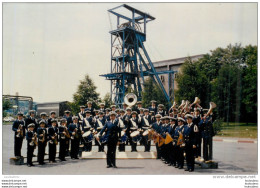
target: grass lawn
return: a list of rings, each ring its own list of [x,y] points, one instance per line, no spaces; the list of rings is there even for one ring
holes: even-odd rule
[[[248,123],[248,126],[246,123],[236,122],[230,122],[229,125],[225,122],[222,128],[222,129],[216,136],[230,137],[247,138],[253,138],[253,139],[257,138],[257,124],[255,123]]]

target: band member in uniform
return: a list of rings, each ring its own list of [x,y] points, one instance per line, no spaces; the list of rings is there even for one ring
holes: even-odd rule
[[[99,111],[103,111],[101,112],[105,113],[105,103],[100,103],[99,107],[100,105],[100,107]]]
[[[77,115],[78,117],[78,121],[81,125],[83,122],[83,120],[86,116],[85,111],[85,107],[86,106],[82,105],[80,107],[80,111]]]
[[[125,110],[126,112],[127,104],[125,103],[123,103],[123,110]]]
[[[94,109],[95,116],[93,116],[96,120],[99,116],[99,110]]]
[[[51,122],[51,127],[48,128],[49,146],[49,161],[50,163],[54,163],[56,162],[55,157],[56,159],[56,146],[58,143],[58,129],[57,125],[58,123],[56,119],[52,119]]]
[[[116,118],[120,117],[120,111],[121,110],[117,109],[115,111],[117,115],[116,114]]]
[[[140,124],[138,120],[137,113],[136,111],[133,111],[131,115],[132,115],[132,118],[130,118],[129,125],[129,129],[130,133],[129,131],[130,134],[135,131],[137,131],[140,127],[141,129]],[[133,141],[132,137],[130,140],[131,148],[131,152],[137,152],[136,146],[137,148],[137,142]]]
[[[87,103],[87,109],[86,107],[85,111],[90,111],[91,115],[94,117],[95,116],[94,109],[92,106],[92,103],[93,102],[89,101]]]
[[[106,114],[105,115],[106,120],[109,121],[110,121],[110,113],[111,109],[110,108],[106,108],[105,111]]]
[[[105,126],[103,128],[100,132],[99,135],[102,135],[105,130],[107,130],[108,139],[107,144],[108,149],[107,152],[107,168],[108,168],[112,167],[117,168],[116,163],[116,146],[121,135],[120,129],[118,125],[118,120],[116,120],[116,113],[112,112],[111,111],[110,117],[110,121],[106,122]],[[98,136],[97,139],[99,140]]]
[[[69,133],[71,138],[71,159],[79,159],[78,156],[79,149],[79,145],[80,135],[84,133],[81,129],[80,124],[78,122],[78,118],[77,116],[73,116],[73,124],[70,124],[68,128]]]
[[[46,121],[42,120],[39,122],[39,126],[37,130],[38,144],[38,161],[40,165],[44,165],[45,164],[44,161],[45,150],[47,142],[47,129],[45,128],[46,126]]]
[[[111,112],[115,112],[116,109],[116,105],[111,105]]]
[[[126,146],[127,145],[131,144],[130,129],[129,127],[130,125],[130,120],[132,117],[131,112],[132,114],[132,109],[129,107],[127,107],[126,110],[125,119],[125,123],[124,121],[126,128],[127,126],[126,133],[126,134],[128,138],[126,142]]]
[[[162,124],[160,120],[161,119],[161,115],[160,114],[156,114],[155,116],[156,120],[156,122],[152,124],[152,127],[154,130],[155,131],[158,133],[160,133],[161,128]],[[156,144],[157,158],[157,159],[161,159],[161,150],[159,146],[158,148],[158,141]]]
[[[162,155],[164,159],[164,163],[167,164],[171,163],[170,162],[170,156],[169,158],[170,154],[169,152],[170,150],[170,143],[168,144],[164,144],[160,147],[163,147],[161,148],[162,152]],[[165,122],[162,126],[162,133],[161,133],[164,139],[166,138],[166,134],[168,133],[170,125],[170,118],[168,116],[164,116]]]
[[[135,104],[137,104],[137,106],[135,110],[138,114],[140,114],[140,110],[142,107],[142,101],[139,101]]]
[[[99,117],[97,118],[95,123],[95,127],[94,127],[96,131],[96,133],[99,133],[104,126],[106,122],[106,118],[104,117],[104,113],[103,111],[99,111]],[[98,152],[104,152],[104,144],[102,143],[98,143],[98,142],[95,138],[95,143],[97,143],[98,147]]]
[[[62,117],[66,119],[66,121],[67,125],[68,125],[72,123],[73,123],[72,118],[70,114],[71,112],[68,110],[67,109],[64,113],[66,114]]]
[[[175,135],[177,135],[177,143],[176,152],[177,160],[177,164],[176,168],[183,169],[184,163],[184,145],[185,147],[184,139],[183,141],[184,137],[184,130],[188,128],[187,127],[185,124],[185,120],[183,118],[179,117],[178,120],[178,126],[175,131]],[[182,140],[181,137],[183,137],[183,138]]]
[[[38,122],[43,121],[45,122],[45,128],[47,128],[48,122],[47,116],[46,112],[42,112],[41,114],[40,112],[40,120],[39,118]],[[38,130],[38,129],[37,128],[37,130]]]
[[[149,116],[149,111],[148,109],[144,109],[144,116],[142,117],[143,119],[142,124],[143,122],[142,126],[142,130],[143,128],[145,132],[149,127],[150,129],[150,125],[152,125],[152,120],[150,114]],[[149,140],[148,139],[148,134],[147,136],[143,136],[143,138],[144,142],[143,140],[145,150],[143,151],[146,152],[150,152],[151,141]]]
[[[27,129],[29,124],[33,123],[35,125],[34,130],[36,132],[38,127],[37,120],[35,118],[35,110],[30,110],[29,113],[29,117],[25,119],[25,127],[27,131]]]
[[[66,120],[67,119],[63,118],[60,123],[61,124],[58,128],[58,132],[60,145],[59,154],[59,159],[62,161],[66,161],[65,156],[66,158],[66,143],[67,137],[69,140],[70,136],[68,130],[66,126]]]
[[[178,125],[177,118],[171,117],[170,120],[170,125],[168,129],[168,133],[170,134],[173,139],[173,143],[172,141],[169,145],[169,162],[170,162],[168,166],[176,166],[176,147],[177,139],[175,139],[174,134],[175,134],[175,130]]]
[[[199,126],[201,129],[203,141],[203,158],[205,161],[212,160],[212,139],[215,134],[214,135],[214,131],[212,121],[212,115],[207,115],[205,111]]]
[[[202,136],[201,127],[200,129],[199,124],[201,120],[200,114],[200,110],[198,108],[194,108],[194,114],[193,123],[198,126],[199,131],[198,138],[197,146],[195,154],[195,157],[199,159],[201,158],[201,148],[202,138],[201,134]]]
[[[164,105],[163,104],[159,104],[158,107],[157,115],[158,114],[160,114],[162,117],[166,116],[166,111],[162,108],[164,108]]]
[[[96,119],[91,116],[91,111],[87,110],[86,112],[86,116],[83,120],[82,128],[84,132],[91,131],[95,130],[94,129],[94,125],[96,121]],[[92,149],[92,141],[87,143],[83,140],[84,144],[84,151],[89,151],[89,153]],[[98,143],[96,143],[96,139],[95,141],[96,145],[98,145]]]
[[[129,122],[125,120],[126,118],[125,112],[122,108],[120,111],[120,116],[118,118],[120,130],[121,132],[124,131],[126,135],[127,124]],[[119,152],[124,152],[125,150],[125,142],[124,142],[121,140],[119,144]],[[123,136],[122,133],[121,136]]]
[[[25,123],[23,119],[23,113],[19,112],[18,111],[17,118],[18,119],[13,122],[12,130],[15,132],[14,137],[14,153],[16,158],[20,158],[21,156],[21,151],[23,140],[25,137]]]
[[[27,166],[29,167],[34,166],[32,162],[33,154],[35,147],[36,149],[37,133],[35,132],[34,131],[35,126],[34,123],[32,123],[28,125],[28,130],[26,134],[27,146]]]
[[[156,113],[157,115],[157,112],[156,101],[154,100],[151,101],[151,106],[149,108],[149,112],[153,111],[155,115]]]
[[[52,120],[55,119],[56,113],[55,111],[51,111],[50,114],[50,118],[48,120],[48,127],[51,127],[52,125]]]
[[[185,144],[185,148],[186,156],[187,168],[184,170],[190,172],[194,171],[194,162],[195,164],[194,157],[194,149],[195,149],[197,144],[197,140],[199,132],[197,125],[193,124],[192,119],[193,121],[193,116],[189,114],[188,114],[185,116],[187,120],[187,129],[185,129],[184,134]]]

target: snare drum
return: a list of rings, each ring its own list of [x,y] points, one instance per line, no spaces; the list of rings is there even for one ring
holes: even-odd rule
[[[140,131],[135,131],[131,133],[130,136],[132,137],[132,141],[135,143],[139,142],[141,139]]]
[[[93,138],[94,138],[92,132],[90,131],[85,132],[82,136],[83,138],[83,140],[87,143],[88,143],[92,142]]]

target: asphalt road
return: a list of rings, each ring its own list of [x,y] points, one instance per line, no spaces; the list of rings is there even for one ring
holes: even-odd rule
[[[11,129],[11,125],[3,125],[3,138],[2,169],[2,174],[5,175],[58,175],[74,175],[78,174],[83,175],[103,175],[108,174],[121,175],[125,174],[129,175],[133,174],[154,175],[172,174],[181,175],[186,174],[190,175],[195,174],[203,175],[224,174],[257,174],[258,165],[257,150],[257,144],[253,143],[240,143],[218,142],[213,142],[213,160],[218,162],[219,169],[201,169],[197,164],[195,167],[195,171],[191,173],[168,166],[159,160],[153,159],[117,159],[117,169],[106,168],[106,159],[89,159],[71,160],[68,156],[67,161],[51,164],[47,162],[45,166],[40,166],[35,162],[36,166],[30,168],[25,165],[18,166],[9,164],[9,158],[14,157],[14,151],[13,147],[14,139],[13,132]],[[22,155],[26,157],[26,142],[24,139],[22,151]],[[143,150],[142,146],[138,146],[138,150]],[[92,148],[96,151],[96,146]],[[126,150],[130,150],[129,146]],[[155,150],[154,146],[151,150]],[[33,153],[37,154],[37,150]]]

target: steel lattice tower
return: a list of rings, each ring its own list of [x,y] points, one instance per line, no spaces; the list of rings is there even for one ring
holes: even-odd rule
[[[143,43],[146,41],[146,25],[149,21],[153,21],[155,18],[146,13],[138,10],[125,4],[122,5],[111,9],[107,11],[113,14],[117,17],[117,22],[115,30],[110,31],[111,37],[111,73],[107,74],[101,75],[100,76],[106,77],[107,80],[111,80],[111,97],[114,103],[120,107],[121,107],[124,100],[124,97],[127,92],[132,92],[136,94],[139,100],[141,100],[142,85],[144,82],[144,77],[149,76],[158,84],[167,99],[170,103],[170,99],[158,75],[161,74],[168,74],[170,79],[172,73],[175,71],[170,71],[156,72],[156,71],[146,50]],[[128,13],[130,12],[131,17],[115,12],[115,11],[122,8],[126,9]],[[121,24],[120,23],[121,20],[127,21]]]

